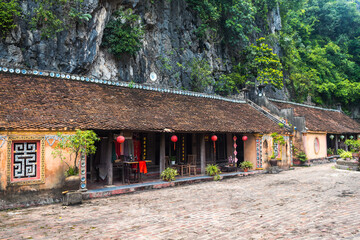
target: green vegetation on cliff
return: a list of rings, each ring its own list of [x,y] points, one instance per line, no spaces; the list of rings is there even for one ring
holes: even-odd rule
[[[238,78],[245,81],[235,81],[231,79],[224,83],[223,78],[219,80],[222,89],[230,89],[243,87],[245,82],[252,82],[256,80],[260,83],[268,83],[278,88],[282,88],[282,77],[293,99],[299,102],[304,101],[309,94],[317,104],[331,106],[338,102],[345,106],[357,105],[360,100],[360,23],[359,1],[349,0],[216,0],[187,0],[188,4],[196,10],[203,23],[197,31],[201,34],[207,33],[215,36],[225,44],[229,44],[238,47],[237,58],[241,61],[236,61],[234,71],[238,73]],[[253,45],[251,39],[256,39],[256,36],[264,36],[268,43],[275,41],[280,43],[282,56],[280,57],[281,67],[278,61],[278,57],[270,54],[271,58],[270,62],[265,60],[270,50],[268,46],[264,47],[264,43]],[[274,34],[269,34],[267,22],[268,13],[276,7],[280,8],[282,24],[282,30]],[[266,51],[261,53],[253,53],[257,50]],[[232,92],[228,90],[219,92]],[[271,66],[270,70],[267,65]]]

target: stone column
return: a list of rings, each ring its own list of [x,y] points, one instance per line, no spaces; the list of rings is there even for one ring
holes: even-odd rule
[[[205,150],[205,141],[204,134],[201,134],[200,137],[200,153],[201,169],[201,174],[205,174],[206,163]]]
[[[160,173],[165,170],[165,152],[166,154],[165,147],[165,133],[161,133],[160,138]]]
[[[262,150],[262,135],[258,134],[255,134],[256,148],[256,170],[262,170],[263,168],[263,162],[262,155],[263,157]]]
[[[112,151],[113,135],[111,132],[108,136],[107,146],[106,155],[106,160],[107,178],[107,185],[113,185],[113,170],[112,155]]]

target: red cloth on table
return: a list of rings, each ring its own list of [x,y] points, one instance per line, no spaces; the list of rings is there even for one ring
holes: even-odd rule
[[[147,169],[146,162],[144,161],[139,161],[139,167],[140,173],[142,173],[146,174],[147,173]]]
[[[135,140],[134,138],[133,142],[134,148],[134,161],[140,161],[141,157],[140,159],[141,153],[141,144],[140,140]],[[136,164],[132,164],[132,168],[135,169],[137,169],[137,165]]]

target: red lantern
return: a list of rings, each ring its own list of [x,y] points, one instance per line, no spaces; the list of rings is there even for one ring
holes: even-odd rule
[[[174,134],[171,138],[171,141],[174,142],[174,151],[175,149],[175,145],[176,147],[175,143],[178,141],[178,137],[175,135]]]
[[[242,139],[244,141],[245,141],[249,138],[247,136],[243,136]]]
[[[116,139],[117,142],[121,144],[122,142],[123,144],[125,140],[124,136],[118,136]]]
[[[216,153],[216,147],[215,142],[217,141],[218,137],[215,135],[214,134],[211,138],[211,139],[214,143],[214,153]]]

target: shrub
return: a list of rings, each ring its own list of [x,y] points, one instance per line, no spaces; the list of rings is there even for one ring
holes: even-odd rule
[[[55,37],[57,33],[61,32],[68,28],[73,24],[69,24],[69,21],[72,20],[79,22],[89,21],[93,17],[88,13],[81,11],[86,5],[83,0],[35,0],[36,8],[35,6],[31,15],[30,25],[33,30],[40,30],[42,40],[43,39],[50,39]]]
[[[162,172],[160,176],[161,176],[162,180],[170,182],[176,180],[176,178],[175,178],[178,174],[177,170],[169,167],[167,168]]]
[[[308,160],[305,152],[301,151],[297,153],[296,156],[301,162],[304,162]]]
[[[1,34],[5,35],[6,34],[17,26],[14,23],[14,17],[16,16],[20,16],[20,10],[21,10],[18,2],[14,0],[7,1],[5,0],[0,0],[0,28]]]
[[[120,10],[114,12],[110,21],[106,25],[104,32],[103,42],[103,46],[108,48],[108,51],[113,54],[117,57],[119,57],[124,53],[134,54],[141,48],[142,44],[142,40],[144,33],[143,26],[139,23],[141,19],[139,15],[133,14],[132,9],[128,9],[124,10],[120,9]]]
[[[342,149],[338,149],[337,152],[338,155],[340,155],[344,152],[346,151]]]
[[[345,142],[346,145],[350,147],[351,152],[359,152],[360,150],[360,138],[359,140],[347,139]]]
[[[245,161],[241,163],[240,166],[242,169],[252,169],[253,168],[253,164],[252,163],[248,161]]]
[[[221,172],[219,168],[216,164],[208,164],[206,167],[206,173],[210,176],[214,176],[214,180],[217,181],[215,180],[220,180],[220,176],[219,175]]]
[[[212,73],[213,73],[210,65],[208,61],[204,59],[194,58],[189,62],[188,62],[186,67],[188,67],[190,71],[191,85],[193,91],[201,92],[205,91],[208,86],[212,85],[213,77]]]
[[[352,153],[349,151],[345,151],[341,153],[340,156],[340,157],[344,159],[348,158],[352,158]]]

